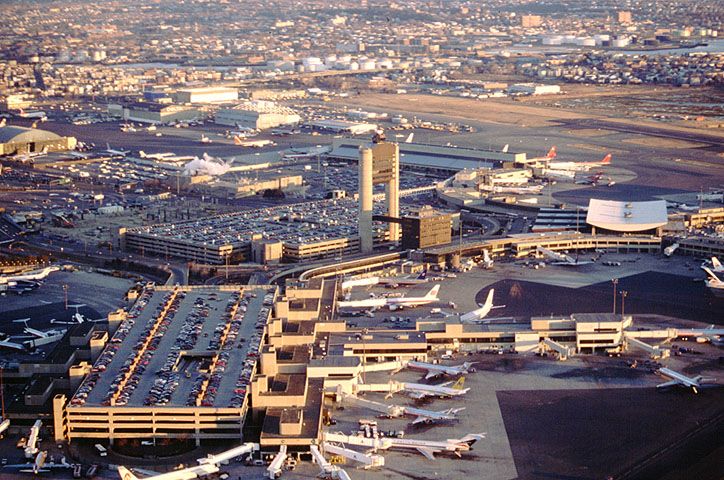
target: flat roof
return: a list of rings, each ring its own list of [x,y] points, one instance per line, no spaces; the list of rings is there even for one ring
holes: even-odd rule
[[[650,230],[665,225],[668,220],[666,206],[666,201],[662,200],[635,202],[631,202],[596,199],[591,198],[589,204],[588,211],[586,217],[586,222],[591,225],[608,230],[623,232],[632,232]]]
[[[70,405],[103,406],[109,405],[110,395],[117,391],[116,405],[133,407],[195,407],[197,398],[204,401],[201,406],[226,407],[240,406],[237,389],[246,388],[257,358],[261,336],[256,328],[258,324],[265,323],[271,310],[269,297],[276,289],[272,286],[244,286],[198,287],[180,286],[174,298],[174,289],[170,287],[145,288],[129,312],[128,320],[123,321],[95,364],[93,370],[76,393],[74,399],[86,399],[83,403],[75,402]],[[209,380],[209,388],[204,394],[199,385]],[[126,370],[131,372],[126,384],[121,381]],[[164,305],[169,305],[168,313],[163,315]]]

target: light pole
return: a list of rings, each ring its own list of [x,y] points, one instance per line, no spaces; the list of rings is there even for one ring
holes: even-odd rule
[[[622,297],[621,304],[621,310],[622,320],[624,319],[624,315],[625,299],[626,298],[628,293],[626,290],[623,290],[619,293],[621,293],[621,299]]]
[[[368,331],[365,327],[362,331],[363,354],[362,365],[362,375],[363,383],[366,383],[366,373],[365,369],[366,363],[366,336],[368,332]]]
[[[615,316],[616,309],[616,305],[617,285],[620,279],[616,278],[615,278],[611,280],[613,285],[613,313]]]
[[[69,288],[67,284],[63,284],[62,287],[62,288],[64,292],[64,300],[65,310],[69,309],[68,308],[68,288]]]

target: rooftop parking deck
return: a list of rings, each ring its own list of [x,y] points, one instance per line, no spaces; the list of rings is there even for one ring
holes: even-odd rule
[[[264,325],[269,317],[275,287],[257,286],[228,286],[224,287],[204,287],[146,288],[131,309],[127,320],[122,323],[71,402],[74,406],[183,407],[242,407],[246,393],[246,387],[256,365],[261,337],[260,325]]]

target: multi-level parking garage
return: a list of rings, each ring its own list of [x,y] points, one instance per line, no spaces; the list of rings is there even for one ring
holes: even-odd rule
[[[76,393],[67,406],[62,425],[66,438],[106,438],[110,440],[143,436],[157,438],[193,438],[198,442],[203,439],[239,438],[248,407],[247,392],[249,382],[256,369],[263,329],[270,315],[276,287],[252,286],[197,287],[151,287],[144,290]]]

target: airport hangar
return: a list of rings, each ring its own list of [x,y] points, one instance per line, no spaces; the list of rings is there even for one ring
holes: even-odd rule
[[[399,143],[400,161],[400,166],[409,169],[440,174],[451,175],[460,171],[484,168],[499,168],[506,167],[511,168],[516,165],[526,164],[526,153],[506,152],[415,143]],[[334,138],[332,144],[332,150],[326,154],[326,159],[348,162],[358,162],[360,157],[359,148],[369,142],[365,139],[347,138]]]
[[[0,155],[28,154],[33,153],[66,151],[75,149],[76,143],[75,137],[63,137],[52,132],[39,129],[14,126],[5,126],[0,128]]]

